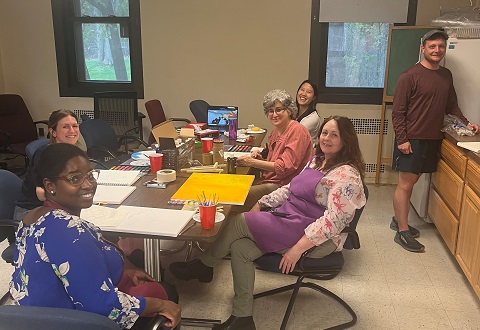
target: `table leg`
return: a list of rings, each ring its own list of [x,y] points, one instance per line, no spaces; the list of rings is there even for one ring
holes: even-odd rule
[[[160,282],[162,279],[162,275],[160,255],[160,239],[144,239],[145,259],[145,271],[151,275],[155,280]]]

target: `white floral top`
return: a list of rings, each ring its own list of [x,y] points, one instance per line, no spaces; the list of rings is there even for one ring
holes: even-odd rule
[[[359,172],[353,167],[349,165],[342,165],[328,172],[315,187],[315,199],[318,204],[326,207],[324,214],[305,229],[305,235],[312,243],[318,246],[329,239],[333,241],[337,247],[337,251],[341,250],[348,235],[339,233],[352,221],[355,211],[365,205],[366,201],[365,193]],[[290,194],[289,184],[281,187],[268,195],[263,196],[258,202],[262,208],[273,208],[282,205],[287,199]],[[314,167],[316,162],[311,162],[310,167]]]
[[[16,248],[14,258],[15,269],[10,284],[10,292],[14,300],[20,305],[43,306],[83,310],[103,315],[118,323],[121,328],[131,328],[146,306],[145,298],[131,296],[118,290],[115,285],[120,280],[123,270],[123,257],[115,247],[101,239],[101,233],[98,227],[84,220],[65,211],[57,209],[47,213],[35,223],[29,226],[20,224],[16,236]]]

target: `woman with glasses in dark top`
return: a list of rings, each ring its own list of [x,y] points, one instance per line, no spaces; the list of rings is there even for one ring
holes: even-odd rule
[[[252,154],[238,158],[237,164],[241,166],[248,166],[261,170],[261,178],[251,188],[243,206],[237,206],[233,207],[231,212],[234,214],[249,211],[262,196],[268,194],[281,186],[289,183],[297,175],[301,172],[313,154],[313,149],[312,140],[307,129],[295,120],[298,110],[294,100],[286,91],[277,89],[269,92],[264,96],[263,104],[264,112],[272,124],[275,128],[268,137],[268,141],[266,146],[267,154],[263,154],[257,151],[252,152]]]
[[[34,177],[36,185],[45,189],[46,200],[43,205],[32,210],[22,220],[16,234],[16,245],[14,255],[14,264],[15,268],[10,285],[10,292],[15,302],[21,305],[40,306],[83,310],[103,315],[118,323],[121,328],[142,328],[139,324],[150,321],[139,317],[161,314],[168,318],[166,326],[176,326],[180,320],[180,307],[171,300],[178,300],[175,290],[164,283],[160,284],[144,271],[131,265],[124,257],[121,250],[104,239],[98,227],[80,218],[80,211],[91,206],[97,185],[98,170],[93,170],[85,153],[77,147],[71,144],[59,143],[47,147],[43,152],[34,171]]]

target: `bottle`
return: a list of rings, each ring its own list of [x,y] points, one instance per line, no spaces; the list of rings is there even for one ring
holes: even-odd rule
[[[213,140],[213,163],[224,164],[224,141],[220,139],[215,139],[217,140]]]
[[[229,135],[229,139],[232,140],[236,140],[237,138],[237,127],[238,129],[237,117],[235,113],[231,112],[228,117]]]

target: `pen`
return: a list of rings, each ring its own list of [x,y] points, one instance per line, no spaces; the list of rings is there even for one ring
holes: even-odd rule
[[[285,218],[289,216],[291,214],[285,213],[274,211],[270,211],[270,212],[272,215]]]

